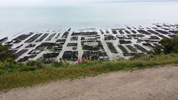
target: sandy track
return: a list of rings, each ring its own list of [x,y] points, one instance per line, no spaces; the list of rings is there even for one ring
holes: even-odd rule
[[[39,85],[32,87],[23,88],[19,88],[11,90],[6,93],[0,93],[0,100],[178,100],[178,66],[168,65],[164,67],[146,69],[144,70],[139,70],[131,72],[125,72],[123,71],[115,72],[99,75],[95,77],[88,77],[85,79],[76,79],[72,81],[66,80],[67,81],[62,81],[54,82],[44,85]]]

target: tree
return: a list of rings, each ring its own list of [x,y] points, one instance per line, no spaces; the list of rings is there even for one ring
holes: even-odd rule
[[[174,53],[178,53],[178,36],[174,38],[166,38],[162,39],[159,43],[160,43],[165,54]],[[161,48],[160,47],[160,49],[161,49]]]
[[[3,46],[1,43],[0,45],[0,61],[3,61],[9,58],[14,58],[15,57],[9,50],[9,46]]]

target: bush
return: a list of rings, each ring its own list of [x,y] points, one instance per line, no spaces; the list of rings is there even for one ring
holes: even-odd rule
[[[25,71],[30,71],[38,69],[41,69],[45,67],[45,65],[41,62],[30,61],[25,64],[19,63],[10,58],[9,59],[2,61],[0,61],[0,75],[4,73],[12,72]]]
[[[62,62],[54,62],[52,65],[52,66],[57,68],[64,67],[65,67],[65,64]]]
[[[0,75],[4,73],[5,73],[5,71],[1,69],[0,70]]]
[[[26,66],[21,67],[20,71],[32,71],[38,69],[38,67],[36,66],[28,66],[24,65]]]
[[[36,63],[36,61],[29,61],[25,64],[29,66],[34,66]]]
[[[143,60],[149,60],[155,57],[153,54],[136,54],[136,55],[130,58],[130,60],[140,59]]]
[[[135,62],[134,65],[134,67],[144,67],[143,63],[141,62]]]
[[[19,71],[20,67],[21,67],[21,63],[18,63],[11,59],[7,59],[9,60],[0,61],[0,67],[1,73],[0,74],[2,74],[6,72],[14,72]]]
[[[176,38],[165,38],[160,41],[159,44],[161,44],[161,46],[157,45],[159,46],[155,46],[154,51],[155,54],[160,54],[162,51],[166,54],[174,53],[178,53],[178,36],[174,37]]]
[[[0,61],[3,61],[10,58],[14,59],[15,57],[15,55],[9,51],[9,46],[3,46],[0,42]]]
[[[103,63],[102,62],[98,60],[91,60],[93,61],[88,60],[84,60],[83,62],[75,66],[80,67],[85,67],[94,65],[99,64]]]
[[[38,69],[41,69],[45,67],[45,64],[43,62],[35,61],[29,61],[25,64],[28,66],[37,66]]]

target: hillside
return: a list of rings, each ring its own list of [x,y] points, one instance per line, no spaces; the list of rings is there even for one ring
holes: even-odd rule
[[[178,69],[177,65],[167,65],[163,67],[161,65],[157,68],[152,68],[141,70],[137,70],[132,72],[126,71],[113,72],[105,74],[102,74],[95,77],[90,77],[72,80],[72,81],[69,80],[53,82],[43,85],[38,85],[31,87],[13,89],[7,92],[8,93],[2,93],[1,91],[0,96],[1,100],[80,100],[134,100],[177,100],[178,96],[178,73]]]

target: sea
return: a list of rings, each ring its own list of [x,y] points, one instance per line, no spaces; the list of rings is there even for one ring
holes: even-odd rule
[[[128,2],[106,3],[100,3],[78,4],[74,4],[54,6],[46,6],[34,7],[36,6],[30,7],[31,6],[25,7],[0,7],[0,38],[7,36],[10,38],[14,37],[20,34],[26,34],[31,31],[35,32],[40,31],[50,30],[51,31],[56,31],[65,28],[110,28],[114,27],[135,26],[140,26],[138,25],[144,26],[151,25],[154,23],[164,23],[177,24],[178,22],[178,2],[176,1],[170,1],[172,2],[166,1],[168,2]]]

